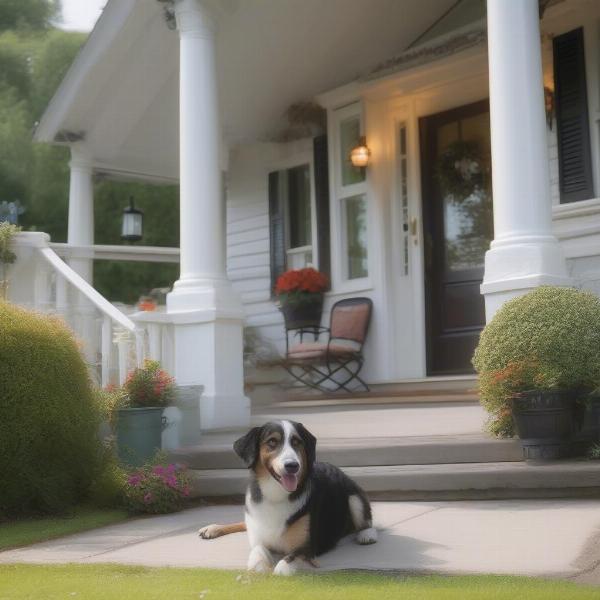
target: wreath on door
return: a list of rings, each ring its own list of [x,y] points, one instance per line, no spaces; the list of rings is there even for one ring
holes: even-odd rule
[[[486,191],[489,183],[489,167],[484,159],[479,143],[472,141],[456,141],[449,145],[439,157],[436,166],[435,173],[443,195],[452,197],[455,202],[460,202],[478,191]]]

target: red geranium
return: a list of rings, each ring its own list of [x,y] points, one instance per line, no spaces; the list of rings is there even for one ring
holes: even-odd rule
[[[277,279],[275,289],[276,295],[288,294],[296,292],[313,293],[322,293],[327,289],[328,281],[326,276],[313,268],[310,267],[297,270],[291,270],[284,273]]]

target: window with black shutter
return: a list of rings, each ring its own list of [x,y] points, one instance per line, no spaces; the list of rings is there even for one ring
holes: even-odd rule
[[[327,139],[325,135],[314,138],[313,147],[313,168],[308,164],[303,164],[269,174],[269,207],[271,270],[271,288],[273,292],[278,277],[287,269],[300,268],[312,264],[329,277],[330,267],[329,200],[329,183],[328,170]],[[312,171],[314,178],[315,198],[312,197],[310,176]]]
[[[553,43],[556,111],[560,188],[560,202],[565,203],[588,199],[594,196],[592,175],[585,67],[583,29],[579,28],[554,38]]]

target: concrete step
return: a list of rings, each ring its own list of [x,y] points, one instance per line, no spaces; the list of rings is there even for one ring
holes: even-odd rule
[[[429,464],[507,462],[523,460],[521,447],[518,440],[494,439],[481,434],[465,434],[461,435],[443,435],[414,437],[354,438],[318,439],[318,460],[329,462],[341,467],[360,467],[392,465],[425,465]],[[243,467],[242,463],[232,450],[232,440],[222,436],[212,439],[207,435],[207,440],[201,445],[182,449],[171,452],[174,460],[185,464],[192,469],[233,469]]]
[[[600,461],[572,460],[539,464],[514,462],[414,465],[395,465],[348,467],[343,470],[361,485],[373,498],[414,500],[480,498],[503,498],[600,496]],[[193,496],[240,496],[245,492],[248,473],[246,469],[191,470],[193,482]]]

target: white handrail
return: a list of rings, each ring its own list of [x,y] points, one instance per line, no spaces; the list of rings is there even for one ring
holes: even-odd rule
[[[135,323],[124,314],[116,308],[69,266],[50,248],[46,247],[41,247],[39,251],[49,264],[63,277],[67,280],[96,307],[99,311],[130,332],[135,333],[136,329]]]
[[[75,245],[63,243],[50,243],[50,247],[60,256],[64,258],[87,258],[99,260],[110,260],[133,261],[161,263],[179,263],[180,259],[180,249],[175,247],[141,246],[107,245]]]

